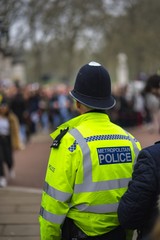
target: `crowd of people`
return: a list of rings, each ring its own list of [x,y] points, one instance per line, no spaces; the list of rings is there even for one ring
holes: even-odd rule
[[[74,111],[74,104],[71,100],[68,95],[68,87],[64,84],[60,84],[52,88],[45,88],[36,83],[32,83],[34,84],[30,84],[23,86],[19,86],[19,84],[15,84],[8,88],[1,87],[0,92],[1,94],[8,104],[9,108],[17,117],[19,122],[20,128],[20,138],[24,144],[28,142],[30,136],[38,131],[44,131],[47,133],[54,130],[59,125],[63,122],[68,120],[73,117],[74,114],[77,114]]]
[[[20,87],[18,83],[9,88],[0,87],[0,93],[5,96],[12,112],[15,113],[18,118],[20,125],[20,133],[21,139],[24,144],[29,140],[30,135],[35,133],[39,130],[49,132],[57,128],[62,123],[72,118],[78,114],[76,110],[75,105],[72,99],[69,95],[70,88],[65,84],[59,84],[45,88],[37,83],[29,84]],[[156,131],[160,131],[160,102],[158,94],[158,82],[160,75],[154,74],[145,81],[139,80],[135,80],[124,86],[115,85],[112,89],[112,93],[116,100],[116,104],[114,108],[108,111],[111,120],[123,127],[130,127],[139,126],[145,124],[150,132]]]
[[[115,98],[117,102],[116,107],[111,110],[110,115],[113,121],[123,127],[129,127],[142,126],[142,125],[146,126],[147,131],[151,133],[155,132],[160,133],[160,93],[159,95],[160,89],[159,83],[160,79],[160,75],[154,74],[150,76],[144,81],[140,80],[135,80],[128,84],[124,86],[115,88],[113,93]]]
[[[73,117],[76,113],[74,109],[73,101],[68,97],[68,88],[64,85],[59,85],[52,91],[47,90],[41,87],[36,83],[29,85],[23,86],[23,87],[16,83],[11,85],[10,87],[1,85],[0,88],[0,187],[4,187],[7,186],[7,181],[11,178],[15,177],[13,152],[16,150],[23,150],[33,134],[35,134],[39,131],[42,131],[46,133],[52,132],[54,129],[64,121],[66,121]],[[6,164],[7,170],[5,167]]]

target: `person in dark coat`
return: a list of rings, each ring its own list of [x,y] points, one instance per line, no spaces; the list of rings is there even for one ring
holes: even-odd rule
[[[118,216],[120,224],[126,229],[130,229],[137,230],[138,235],[137,240],[156,240],[160,239],[160,225],[156,224],[157,220],[160,216],[158,204],[160,192],[160,141],[150,146],[149,146],[141,150],[138,156],[137,162],[136,162],[133,174],[132,179],[129,184],[128,189],[122,197],[119,204],[118,211]],[[159,233],[159,237],[155,237]]]
[[[14,162],[14,150],[18,150],[22,149],[22,144],[20,140],[19,133],[19,122],[17,117],[11,110],[7,98],[1,94],[0,95],[0,187],[6,187],[7,185],[7,180],[6,173],[4,165],[6,165],[9,174],[8,175],[11,180],[15,177]]]
[[[19,122],[19,126],[20,136],[22,143],[25,145],[27,141],[27,128],[26,119],[28,115],[27,110],[27,104],[25,99],[23,95],[23,89],[21,87],[17,87],[16,92],[16,93],[12,98],[10,102],[10,107],[13,112],[17,117]]]

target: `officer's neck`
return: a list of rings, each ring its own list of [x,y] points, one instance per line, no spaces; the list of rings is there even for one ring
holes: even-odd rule
[[[92,110],[85,112],[87,113],[94,112],[101,113],[105,113],[106,115],[106,111],[105,110],[97,109],[92,109]]]
[[[106,113],[106,111],[105,110],[93,109],[88,107],[77,101],[76,104],[77,109],[81,115],[82,114],[83,114],[91,112],[95,112]]]

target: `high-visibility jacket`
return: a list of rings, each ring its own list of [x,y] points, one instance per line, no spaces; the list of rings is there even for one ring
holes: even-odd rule
[[[119,225],[117,214],[117,209],[119,201],[121,197],[127,189],[128,183],[131,177],[136,158],[141,147],[139,142],[131,135],[123,129],[111,122],[107,114],[96,112],[88,112],[77,117],[61,125],[58,130],[50,135],[54,139],[59,134],[61,129],[69,128],[68,132],[64,135],[58,147],[52,147],[47,168],[39,218],[40,224],[40,228],[41,240],[52,240],[61,239],[61,228],[66,216],[74,220],[74,222],[87,236],[95,236],[103,234],[112,230]]]

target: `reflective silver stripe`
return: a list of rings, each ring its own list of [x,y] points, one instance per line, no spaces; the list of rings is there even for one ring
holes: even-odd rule
[[[118,179],[106,181],[96,182],[92,182],[92,163],[90,155],[90,150],[87,143],[82,135],[76,128],[73,129],[69,131],[71,135],[75,138],[79,145],[83,154],[83,160],[84,164],[83,168],[84,172],[84,180],[82,184],[75,184],[74,191],[75,193],[84,192],[88,192],[88,188],[90,192],[92,192],[104,190],[109,190],[119,188],[124,188],[128,186],[128,182],[132,179],[130,178]]]
[[[114,204],[105,204],[97,205],[89,206],[85,204],[83,204],[75,206],[75,208],[76,208],[80,211],[87,212],[102,213],[117,212],[118,204],[118,203]]]
[[[53,222],[51,223],[62,224],[66,216],[67,215],[59,215],[51,213],[47,211],[42,207],[41,207],[40,211],[40,215],[45,219],[48,221]]]
[[[135,155],[134,164],[135,165],[139,152],[140,151],[137,146],[134,140],[127,131],[125,131],[129,138],[129,139],[132,143]]]
[[[95,182],[85,183],[85,182],[82,184],[76,184],[74,190],[75,193],[78,193],[83,191],[84,192],[89,192],[87,191],[93,192],[105,190],[109,190],[123,188],[127,188],[128,186],[128,184],[131,179],[132,178],[125,178],[123,179],[107,180],[108,181],[99,182]]]
[[[92,164],[90,154],[90,150],[87,143],[86,142],[84,138],[80,132],[76,129],[75,128],[71,130],[70,133],[75,138],[79,145],[83,154],[83,157],[84,161],[83,159],[84,167],[83,166],[84,174],[84,182],[88,181],[87,182],[89,183],[92,182],[92,178],[91,174],[92,168]]]
[[[44,184],[44,190],[48,195],[57,200],[64,202],[70,199],[72,195],[73,194],[67,193],[65,193],[58,190],[52,187],[46,182]]]

